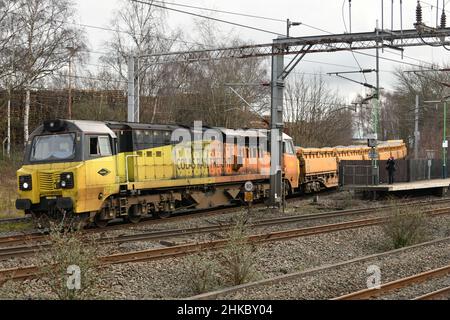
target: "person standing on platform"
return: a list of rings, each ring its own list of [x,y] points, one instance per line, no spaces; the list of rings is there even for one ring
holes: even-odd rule
[[[387,160],[386,169],[388,171],[389,179],[389,184],[393,184],[394,182],[394,174],[396,169],[395,167],[396,165],[395,160],[393,156],[392,156]]]

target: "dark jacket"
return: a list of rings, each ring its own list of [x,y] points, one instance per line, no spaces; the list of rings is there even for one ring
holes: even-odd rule
[[[395,160],[393,159],[388,159],[386,166],[386,170],[390,171],[391,172],[395,171],[396,170],[395,166],[396,166]]]

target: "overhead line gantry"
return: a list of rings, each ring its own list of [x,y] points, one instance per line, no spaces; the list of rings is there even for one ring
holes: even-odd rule
[[[173,52],[142,55],[135,58],[157,58],[166,57],[165,63],[185,63],[223,59],[236,59],[272,56],[271,87],[271,122],[270,126],[271,132],[271,180],[270,203],[274,206],[280,206],[282,199],[283,188],[282,173],[282,157],[283,103],[284,85],[285,79],[306,54],[357,50],[378,49],[385,47],[398,48],[421,46],[428,45],[445,47],[449,45],[450,28],[430,28],[418,22],[415,29],[407,30],[383,30],[376,28],[374,32],[350,33],[301,37],[279,37],[271,43],[224,48]],[[284,56],[288,54],[296,57],[285,67]],[[377,84],[377,99],[379,89]],[[135,77],[130,77],[131,82]]]

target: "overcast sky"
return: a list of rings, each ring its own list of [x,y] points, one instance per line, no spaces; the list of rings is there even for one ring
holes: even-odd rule
[[[345,1],[344,17],[348,32],[349,25],[348,0],[279,0],[275,1],[257,0],[168,0],[168,2],[191,5],[267,17],[284,20],[288,18],[294,21],[298,21],[334,33],[346,33],[342,12],[342,6]],[[299,73],[321,73],[356,70],[359,68],[351,52],[333,53],[309,54],[297,67],[295,71]],[[125,0],[75,0],[79,13],[79,22],[84,24],[107,27],[112,17],[114,10],[118,10]],[[374,31],[378,19],[381,27],[381,0],[352,0],[352,32]],[[179,9],[268,30],[282,34],[286,33],[286,23],[224,14],[185,8],[175,7]],[[406,48],[404,62],[415,64],[422,64],[417,59],[431,63],[441,63],[449,61],[449,52],[441,48],[423,47],[416,48]],[[276,35],[218,23],[217,25],[224,34],[235,34],[254,43],[270,43]],[[380,68],[381,87],[391,90],[395,85],[395,80],[391,72],[400,66],[410,69],[415,67],[381,59]],[[359,85],[333,77],[324,76],[331,88],[342,92],[349,100],[357,93],[363,93],[364,89]],[[180,28],[188,35],[193,34],[193,23],[195,18],[189,15],[168,11],[168,22],[172,28]],[[403,0],[403,29],[412,29],[415,21],[415,12],[416,0]],[[101,51],[104,40],[111,36],[110,32],[86,28],[91,49]],[[421,1],[423,9],[423,19],[426,24],[432,26],[436,26],[436,0]],[[315,29],[302,25],[291,28],[291,36],[319,35],[324,33]],[[384,0],[384,29],[391,29],[391,0]],[[375,68],[375,58],[355,54],[357,59],[362,68]],[[400,29],[400,0],[394,0],[394,29]],[[398,52],[386,51],[380,56],[402,61]],[[374,75],[367,75],[368,83],[375,84],[375,79]],[[355,76],[355,80],[364,80],[359,76]],[[367,53],[375,54],[373,50],[367,50]],[[442,0],[439,0],[439,7],[442,8]],[[450,7],[450,0],[445,1]]]

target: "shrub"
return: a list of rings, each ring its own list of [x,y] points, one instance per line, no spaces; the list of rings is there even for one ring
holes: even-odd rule
[[[256,260],[255,248],[249,244],[246,232],[246,216],[244,212],[242,212],[235,217],[236,224],[228,233],[229,242],[221,254],[222,275],[226,283],[230,283],[233,285],[239,285],[254,280],[257,275],[255,266]]]
[[[187,285],[190,290],[194,294],[200,294],[206,292],[211,291],[215,289],[219,286],[220,280],[219,282],[218,274],[220,267],[217,262],[206,254],[199,253],[191,256],[188,256],[187,261],[187,271],[185,275]]]
[[[42,280],[52,293],[62,300],[90,299],[98,297],[100,288],[99,284],[100,270],[97,263],[98,248],[95,247],[93,239],[86,239],[80,232],[72,230],[65,229],[61,231],[61,227],[52,225],[49,237],[49,242],[50,246],[43,248],[43,251],[38,253],[37,259],[41,262],[39,266],[42,273]],[[80,278],[79,289],[76,285],[75,278],[71,274],[75,275],[79,271]]]
[[[427,235],[428,229],[428,222],[424,213],[418,207],[404,206],[397,204],[390,211],[386,222],[383,226],[383,231],[390,244],[395,248],[399,248],[415,244],[424,241]]]

